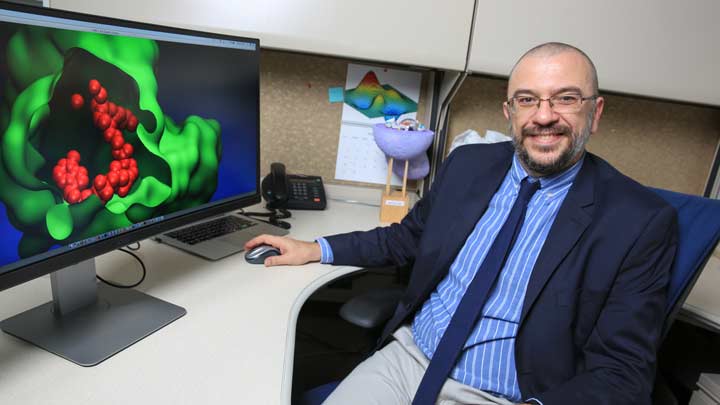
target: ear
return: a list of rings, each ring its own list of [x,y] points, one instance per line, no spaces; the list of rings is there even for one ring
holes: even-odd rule
[[[594,120],[593,120],[591,133],[595,133],[598,130],[600,118],[601,118],[604,108],[604,98],[602,97],[598,97],[595,101],[595,113]]]
[[[510,119],[510,115],[509,106],[507,101],[506,101],[502,103],[503,107],[503,113],[505,117],[509,122]]]

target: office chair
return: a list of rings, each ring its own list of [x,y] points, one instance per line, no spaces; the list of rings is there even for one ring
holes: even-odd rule
[[[720,200],[715,200],[659,189],[651,189],[663,198],[677,210],[679,230],[679,239],[678,248],[671,272],[666,304],[666,315],[661,340],[665,339],[683,303],[689,294],[714,250],[720,239]],[[676,405],[678,402],[668,387],[663,376],[657,371],[652,403],[656,405]]]
[[[666,336],[676,316],[714,250],[720,239],[720,200],[709,199],[666,190],[650,188],[668,202],[677,210],[679,229],[679,243],[671,274],[666,305],[666,317],[662,337]]]
[[[662,338],[666,336],[676,316],[720,239],[720,200],[709,199],[661,189],[649,188],[664,199],[677,210],[679,230],[679,243],[672,269],[667,294],[665,323],[663,327]],[[401,295],[397,290],[388,292],[374,292],[351,299],[341,309],[341,317],[353,324],[367,328],[377,328],[390,319]],[[307,391],[303,396],[300,405],[319,405],[335,388],[340,382],[332,382]],[[656,386],[655,403],[671,404],[676,403],[666,386]]]

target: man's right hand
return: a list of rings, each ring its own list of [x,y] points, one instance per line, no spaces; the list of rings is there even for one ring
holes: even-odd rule
[[[268,257],[263,264],[267,267],[281,265],[302,265],[311,262],[316,262],[321,260],[321,252],[319,244],[315,242],[300,241],[291,238],[268,235],[261,235],[254,238],[245,244],[245,250],[249,250],[259,245],[265,244],[280,249],[281,255]]]

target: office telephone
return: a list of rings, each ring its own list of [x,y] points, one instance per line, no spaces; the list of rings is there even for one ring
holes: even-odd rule
[[[267,203],[267,207],[271,209],[322,210],[326,208],[326,197],[321,177],[286,173],[285,166],[281,163],[272,163],[270,172],[263,180],[261,186],[263,196]]]

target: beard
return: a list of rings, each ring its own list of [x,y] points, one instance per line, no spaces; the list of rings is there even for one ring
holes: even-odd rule
[[[546,126],[535,126],[522,128],[520,135],[517,135],[511,119],[509,131],[512,135],[513,145],[520,161],[524,164],[526,168],[542,177],[548,176],[562,172],[574,164],[583,152],[591,134],[592,123],[594,119],[594,109],[589,113],[584,128],[578,132],[574,132],[567,125],[557,124]],[[522,142],[529,136],[545,135],[543,134],[557,134],[557,136],[570,136],[571,142],[569,146],[562,150],[559,156],[553,160],[548,162],[543,162],[533,159]]]

